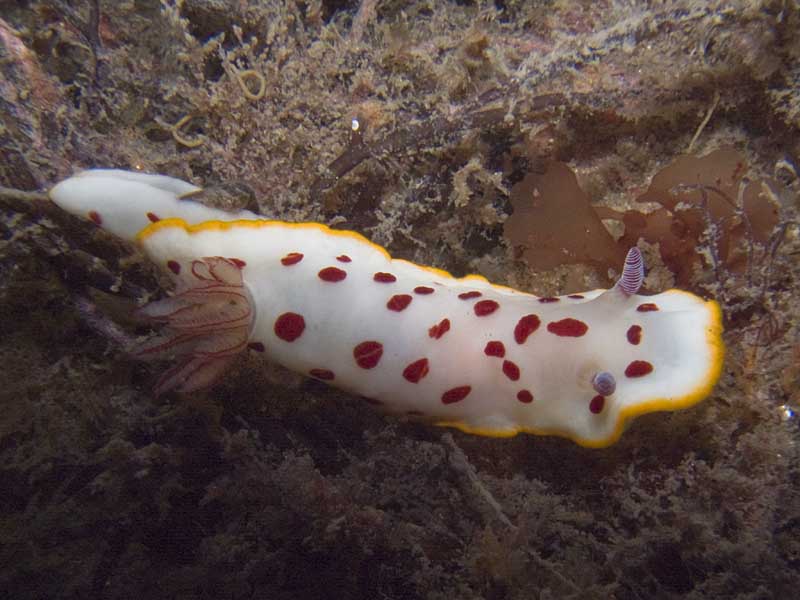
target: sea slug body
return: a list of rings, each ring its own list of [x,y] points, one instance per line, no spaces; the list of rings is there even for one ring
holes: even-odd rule
[[[162,377],[155,391],[191,391],[214,383],[240,352],[256,352],[291,369],[343,389],[396,413],[425,416],[435,423],[489,436],[510,436],[520,432],[564,436],[584,446],[603,447],[617,441],[628,420],[643,413],[684,408],[706,398],[720,375],[723,355],[721,317],[718,304],[676,289],[648,297],[637,295],[643,276],[642,256],[635,247],[629,253],[620,280],[613,288],[557,297],[540,297],[491,283],[478,275],[456,278],[444,271],[391,258],[386,251],[355,232],[332,230],[322,224],[274,222],[247,212],[231,214],[204,206],[187,198],[200,188],[170,177],[114,170],[88,170],[59,183],[49,193],[55,204],[137,244],[177,282],[175,295],[139,309],[142,316],[164,324],[164,331],[136,351],[141,358],[176,358],[176,365]]]

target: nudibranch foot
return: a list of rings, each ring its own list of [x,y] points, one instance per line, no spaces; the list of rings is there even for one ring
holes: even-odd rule
[[[188,392],[212,385],[230,364],[235,356],[246,349],[255,316],[252,299],[243,282],[240,266],[233,260],[217,257],[192,260],[185,271],[181,268],[175,270],[185,273],[178,278],[178,289],[173,296],[148,304],[137,311],[137,316],[153,323],[162,323],[166,326],[160,334],[143,342],[132,350],[132,356],[145,360],[178,359],[178,364],[163,375],[156,386],[156,395],[171,390]]]
[[[59,183],[50,190],[49,196],[62,209],[89,219],[98,226],[123,239],[133,241],[139,231],[151,224],[170,217],[180,217],[190,224],[212,219],[223,221],[257,218],[249,211],[230,213],[209,207],[187,199],[202,191],[199,187],[173,177],[113,169],[91,169],[79,173]]]

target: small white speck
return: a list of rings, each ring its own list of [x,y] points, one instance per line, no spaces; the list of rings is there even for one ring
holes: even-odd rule
[[[357,132],[359,130],[360,126],[359,120],[357,118],[353,118],[351,122],[351,129],[353,132]]]
[[[789,406],[784,404],[779,407],[781,417],[782,421],[787,422],[795,418],[796,412]]]

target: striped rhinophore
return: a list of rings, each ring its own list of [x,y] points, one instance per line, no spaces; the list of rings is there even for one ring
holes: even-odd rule
[[[639,291],[644,279],[644,266],[642,256],[640,250],[634,246],[628,252],[625,261],[622,275],[616,285],[628,295],[634,295]]]

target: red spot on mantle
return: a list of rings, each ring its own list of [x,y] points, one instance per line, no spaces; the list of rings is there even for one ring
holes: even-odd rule
[[[644,303],[637,306],[637,311],[642,312],[647,312],[658,311],[659,307],[654,303]]]
[[[450,323],[449,319],[445,318],[437,324],[429,328],[428,332],[430,338],[438,339],[442,337],[446,332],[450,330]]]
[[[517,393],[517,399],[521,402],[527,404],[533,402],[534,398],[532,393],[527,390],[522,390]]]
[[[520,376],[520,370],[518,366],[513,362],[508,360],[504,360],[502,367],[502,371],[510,380],[515,381],[519,380]]]
[[[589,409],[591,413],[595,414],[599,414],[603,410],[605,402],[605,397],[601,395],[595,395],[591,400],[589,404]]]
[[[538,316],[534,314],[522,316],[518,322],[514,330],[514,335],[515,341],[519,344],[523,344],[531,334],[539,328],[541,322]]]
[[[287,312],[280,315],[276,320],[274,326],[275,335],[279,338],[287,342],[292,342],[301,336],[305,328],[305,322],[303,316],[292,312]]]
[[[647,361],[641,360],[634,360],[625,368],[625,375],[630,378],[641,377],[650,373],[654,370],[653,365]]]
[[[178,275],[179,274],[181,270],[181,266],[177,261],[173,260],[169,260],[166,264],[167,268],[176,275]]]
[[[584,299],[584,296],[580,294],[571,294],[567,296],[567,297],[571,299]]]
[[[358,366],[364,369],[372,369],[378,364],[382,356],[383,350],[382,344],[376,341],[367,341],[359,343],[354,349],[353,354],[354,358]]]
[[[460,386],[448,390],[442,394],[441,398],[442,404],[452,404],[464,400],[468,396],[471,391],[471,386]]]
[[[311,376],[321,380],[329,381],[334,379],[335,375],[332,371],[325,369],[320,369],[316,368],[310,370],[309,373]]]
[[[89,219],[98,226],[102,226],[102,218],[98,212],[94,211],[90,211],[88,214]]]
[[[484,353],[488,356],[503,358],[505,355],[505,349],[504,344],[500,341],[490,341],[485,345]]]
[[[636,345],[640,343],[642,335],[642,327],[638,325],[633,325],[627,330],[626,335],[627,339],[631,344]]]
[[[396,281],[396,276],[390,273],[382,272],[376,272],[373,277],[373,280],[380,283],[392,283]]]
[[[351,258],[348,256],[343,254],[336,257],[338,261],[343,263],[347,263],[351,262]]]
[[[244,268],[246,266],[246,262],[244,260],[237,258],[231,258],[230,261],[232,262],[240,269]]]
[[[570,318],[566,318],[558,321],[548,323],[547,328],[549,332],[562,337],[580,337],[586,334],[588,330],[588,326],[582,321]]]
[[[434,293],[435,290],[433,288],[426,286],[418,286],[414,288],[414,292],[417,294],[422,295],[426,295]]]
[[[557,297],[542,297],[537,300],[541,303],[553,303],[558,302],[561,300]]]
[[[293,252],[288,254],[281,259],[281,263],[285,266],[290,266],[299,263],[303,259],[304,255],[298,252]]]
[[[476,315],[480,317],[489,315],[495,312],[499,308],[499,304],[493,300],[480,300],[475,304],[473,308]]]
[[[159,217],[155,214],[151,212],[147,212],[146,215],[148,219],[149,220],[153,223],[160,221],[160,217]]]
[[[482,293],[478,291],[471,291],[467,292],[459,293],[458,297],[463,300],[467,300],[475,298],[482,296]]]
[[[409,364],[403,371],[403,377],[410,382],[417,383],[428,374],[429,370],[428,358],[423,358]]]
[[[390,310],[400,312],[407,308],[412,301],[412,296],[407,294],[399,294],[391,297],[386,306]]]
[[[319,271],[318,276],[321,280],[328,282],[338,282],[344,280],[347,276],[347,272],[343,270],[336,267],[326,267]]]

